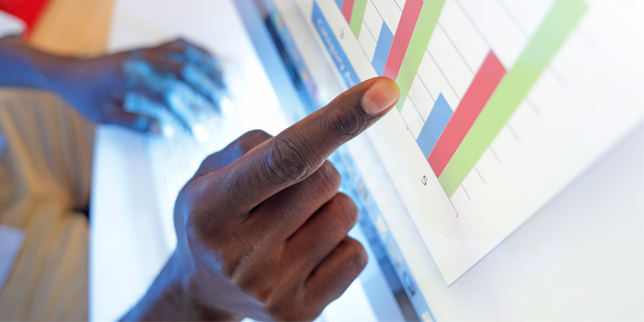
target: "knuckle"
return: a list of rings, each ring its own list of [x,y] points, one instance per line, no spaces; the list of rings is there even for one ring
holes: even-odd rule
[[[325,161],[323,164],[312,176],[313,179],[317,188],[325,192],[337,192],[340,186],[341,182],[341,176],[337,170],[330,161]]]
[[[220,151],[209,155],[202,163],[197,173],[197,176],[202,175],[208,172],[215,171],[220,169],[235,161],[261,143],[271,138],[271,135],[261,130],[254,130],[256,131],[251,131],[244,134]]]
[[[202,162],[194,176],[195,177],[200,177],[212,172],[219,170],[227,165],[230,161],[229,153],[227,150],[223,150],[212,154],[205,158]]]
[[[366,128],[367,120],[367,116],[362,112],[346,104],[342,104],[342,103],[331,109],[328,115],[328,121],[335,132],[342,141],[356,136]]]
[[[343,193],[338,193],[333,200],[333,206],[334,218],[339,228],[345,231],[349,231],[356,223],[359,215],[359,211],[353,200],[350,197]]]
[[[216,164],[220,157],[220,152],[216,152],[208,156],[203,160],[201,164],[200,169],[204,168],[209,167]]]
[[[278,184],[282,184],[288,182],[297,182],[306,177],[311,171],[313,167],[305,157],[311,153],[306,153],[306,147],[305,143],[299,143],[289,139],[278,139],[273,141],[272,147],[267,150],[264,172],[268,178]]]
[[[353,268],[352,272],[357,276],[364,268],[368,261],[368,256],[363,246],[357,240],[353,239],[347,239],[345,242],[347,243],[346,248],[346,262],[349,267]]]
[[[244,133],[239,139],[237,143],[238,146],[242,152],[244,154],[248,152],[263,142],[273,137],[271,135],[262,130],[254,130]]]

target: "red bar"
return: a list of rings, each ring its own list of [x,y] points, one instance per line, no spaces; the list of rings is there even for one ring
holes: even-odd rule
[[[490,51],[459,105],[447,125],[436,144],[434,149],[429,156],[428,160],[437,177],[439,177],[456,151],[470,129],[490,98],[506,72],[504,67],[493,52]]]
[[[351,19],[351,17],[354,5],[354,0],[344,0],[342,10],[342,12],[347,22],[350,23]]]
[[[414,30],[421,10],[424,2],[423,0],[407,0],[404,6],[399,24],[396,31],[389,55],[384,68],[383,76],[389,77],[391,79],[395,80],[398,74]]]

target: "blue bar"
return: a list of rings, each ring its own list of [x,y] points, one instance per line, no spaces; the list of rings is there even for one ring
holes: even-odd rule
[[[426,159],[428,158],[440,136],[444,130],[453,113],[452,110],[441,93],[436,101],[434,106],[417,140],[417,142],[424,154]]]
[[[326,19],[322,13],[316,1],[314,1],[312,20],[321,38],[339,71],[346,83],[348,87],[352,87],[360,82],[360,80],[339,43]]]
[[[372,60],[372,64],[376,71],[379,76],[382,76],[387,59],[393,42],[394,36],[390,30],[384,22],[383,23],[381,29],[380,34],[374,56]]]
[[[336,3],[339,8],[342,9],[344,0],[335,0]]]

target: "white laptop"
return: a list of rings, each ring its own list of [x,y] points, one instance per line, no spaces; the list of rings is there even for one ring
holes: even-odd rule
[[[146,137],[113,127],[100,127],[97,132],[91,217],[90,319],[116,320],[138,301],[173,250],[175,242],[171,213],[176,195],[204,158],[248,130],[260,128],[274,134],[327,102],[352,84],[381,74],[395,79],[404,94],[399,106],[373,128],[338,151],[331,159],[343,175],[343,190],[355,199],[361,210],[360,221],[350,233],[364,244],[371,258],[365,270],[344,295],[325,310],[319,320],[337,321],[548,320],[627,320],[644,318],[644,113],[644,85],[642,4],[593,0],[254,0],[228,1],[188,0],[119,0],[115,4],[110,51],[155,44],[181,36],[202,45],[223,59],[231,95],[220,116],[209,120],[204,141],[180,134],[170,139]]]

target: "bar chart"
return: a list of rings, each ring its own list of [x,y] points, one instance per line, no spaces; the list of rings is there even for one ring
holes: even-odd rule
[[[367,134],[446,282],[451,284],[500,243],[570,182],[643,115],[641,109],[624,102],[637,101],[638,86],[630,80],[643,78],[633,69],[623,65],[619,76],[612,60],[609,65],[604,57],[637,53],[616,49],[624,46],[620,38],[606,32],[611,26],[602,25],[602,14],[611,7],[594,0],[317,0],[299,0],[303,12],[313,16],[311,20],[347,87],[375,76],[386,76],[395,80],[401,89],[401,98],[396,109],[379,121]],[[608,45],[598,46],[589,33]]]
[[[408,0],[403,7],[399,21],[394,35],[384,20],[381,25],[375,51],[373,55],[372,62],[378,74],[396,80],[401,89],[402,96],[397,109],[401,109],[419,68],[420,64],[445,1],[443,0],[436,1]],[[375,6],[371,1],[338,0],[337,3],[356,37],[360,37],[361,27],[364,23],[365,14],[368,5]]]
[[[489,51],[453,113],[446,119],[445,107],[449,105],[441,93],[432,106],[431,111],[438,110],[428,115],[421,130],[415,136],[419,146],[448,195],[451,197],[481,156],[521,102],[578,22],[586,9],[586,4],[581,0],[557,0],[541,25],[531,38],[508,75],[505,68],[493,50]],[[422,81],[419,70],[446,0],[427,1],[419,0],[406,0],[394,35],[383,18],[371,61],[378,75],[394,79],[400,87],[402,95],[397,107],[402,112],[413,84],[417,77]],[[359,38],[364,23],[368,4],[372,6],[380,13],[373,1],[337,0],[336,2],[356,37]],[[481,114],[485,107],[486,113]],[[507,76],[508,80],[501,82]]]

